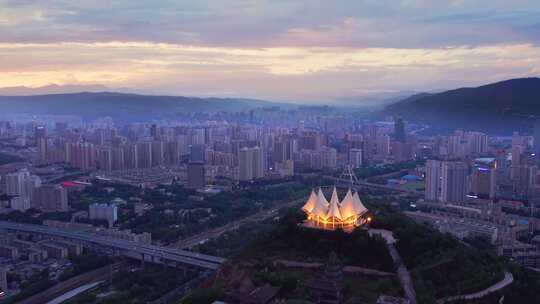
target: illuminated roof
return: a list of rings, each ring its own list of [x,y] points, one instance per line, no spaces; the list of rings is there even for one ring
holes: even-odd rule
[[[345,219],[349,218],[353,216],[357,215],[354,205],[353,197],[350,189],[349,189],[346,194],[341,204],[340,208],[342,217]]]
[[[317,196],[317,200],[314,209],[312,210],[312,214],[320,218],[326,219],[327,218],[328,208],[329,208],[329,204],[324,195],[321,189],[319,189]]]
[[[367,212],[368,210],[363,204],[361,201],[359,197],[358,192],[355,192],[353,196],[353,200],[355,212],[359,215],[361,215]]]
[[[337,193],[336,188],[334,187],[332,195],[330,202],[327,218],[332,218],[342,220],[342,218],[339,205],[339,201]]]
[[[368,210],[361,201],[357,192],[353,195],[350,188],[341,202],[339,200],[335,186],[329,203],[320,188],[317,192],[311,191],[310,196],[302,208],[307,213],[311,216],[311,218],[326,220],[332,219],[332,221],[347,221],[358,217],[366,213]]]
[[[312,190],[309,198],[305,205],[302,208],[302,210],[307,211],[305,212],[311,213],[313,210],[316,204],[317,200],[317,194]]]

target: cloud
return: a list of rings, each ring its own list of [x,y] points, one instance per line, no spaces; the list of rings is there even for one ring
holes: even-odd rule
[[[256,47],[314,46],[387,47],[419,48],[424,47],[441,47],[455,45],[479,45],[487,43],[527,43],[534,38],[521,32],[518,26],[531,26],[540,19],[540,2],[523,0],[505,1],[501,0],[437,1],[407,0],[398,1],[386,0],[337,0],[333,1],[319,0],[238,0],[216,1],[209,0],[189,1],[137,1],[119,0],[105,6],[95,1],[5,1],[0,16],[0,42],[67,42],[144,41],[215,46]],[[483,35],[471,35],[471,29],[476,32]],[[448,42],[439,38],[449,36]],[[505,35],[498,35],[501,30]]]
[[[4,86],[39,86],[52,83],[102,84],[112,87],[133,87],[155,92],[193,95],[220,94],[265,98],[319,100],[374,91],[417,90],[479,84],[506,78],[537,75],[540,55],[540,0],[440,0],[224,0],[140,1],[120,0],[105,4],[89,0],[12,1],[0,0],[0,83]]]
[[[540,48],[530,44],[502,45],[424,49],[324,47],[251,48],[209,47],[175,44],[143,42],[110,42],[88,43],[0,43],[0,82],[5,86],[41,86],[53,83],[60,84],[101,84],[113,87],[131,87],[176,94],[193,95],[206,95],[210,92],[233,92],[241,96],[277,99],[322,100],[358,94],[372,90],[425,89],[432,87],[446,87],[452,84],[469,83],[478,84],[510,77],[532,75],[540,66]]]

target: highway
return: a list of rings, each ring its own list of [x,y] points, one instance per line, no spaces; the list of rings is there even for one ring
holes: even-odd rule
[[[126,264],[118,263],[113,265],[109,265],[87,272],[71,278],[63,282],[59,282],[51,287],[43,291],[33,295],[17,303],[18,304],[39,304],[46,303],[64,295],[69,292],[78,288],[84,285],[107,280],[112,274],[116,273],[123,268]]]
[[[347,178],[338,178],[334,176],[330,175],[324,175],[323,177],[334,181],[336,186],[345,188],[349,187],[356,190],[361,187],[379,189],[400,192],[410,194],[419,195],[424,196],[424,192],[392,186],[379,184],[368,182],[366,180],[362,179],[358,181],[353,183],[352,188],[351,185],[351,181]],[[314,176],[314,174],[306,173],[301,173],[297,175],[308,176]],[[398,172],[398,171],[393,172],[381,175],[384,176],[390,174],[394,174]],[[373,176],[369,178],[378,177],[379,176]]]
[[[379,184],[367,182],[363,180],[358,181],[354,183],[352,188],[356,189],[359,187],[374,188],[393,191],[406,193],[411,194],[419,195],[423,196],[425,192],[408,189]],[[340,184],[337,185],[345,187],[350,187],[350,181],[347,179],[336,178],[331,176],[324,176],[331,179],[332,179]]]
[[[146,245],[124,240],[112,239],[95,234],[79,231],[68,231],[51,227],[10,222],[0,221],[0,229],[3,229],[40,234],[58,237],[87,243],[91,243],[120,250],[120,253],[124,255],[131,254],[140,254],[142,259],[146,257],[156,258],[160,261],[175,262],[213,270],[219,268],[221,264],[225,262],[225,259],[218,257],[191,252],[183,250],[152,245]]]
[[[277,210],[282,208],[298,206],[304,203],[306,199],[302,198],[288,203],[277,206],[270,210],[264,210],[257,213],[229,223],[223,226],[200,233],[184,239],[180,240],[173,245],[174,247],[182,249],[190,249],[202,242],[212,239],[216,238],[225,233],[231,231],[238,229],[241,226],[247,223],[252,222],[258,222],[277,215]]]
[[[229,223],[223,226],[203,232],[181,240],[171,245],[171,247],[183,249],[190,249],[202,242],[219,237],[221,235],[227,232],[235,230],[242,225],[251,222],[261,221],[275,215],[275,211],[280,208],[297,206],[303,204],[307,198],[303,198],[276,207],[272,210],[265,210],[252,215]],[[361,181],[354,183],[352,187],[355,191],[362,187],[374,188],[418,195],[424,195],[424,192],[372,183],[361,180]],[[350,187],[350,180],[337,178],[330,176],[325,176],[332,179],[337,182],[336,186]]]

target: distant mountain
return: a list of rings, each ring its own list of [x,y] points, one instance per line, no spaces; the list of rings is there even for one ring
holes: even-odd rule
[[[289,104],[249,99],[221,98],[202,98],[175,96],[154,96],[105,92],[98,93],[79,93],[24,96],[0,96],[0,102],[1,114],[9,114],[13,113],[37,115],[49,114],[66,115],[76,115],[88,119],[94,119],[98,117],[110,116],[121,121],[140,121],[152,119],[173,118],[183,114],[191,114],[197,112],[239,112],[256,108],[277,106],[285,108],[296,107]]]
[[[416,94],[386,107],[382,113],[389,115],[398,115],[410,120],[428,123],[435,129],[439,130],[460,128],[471,130],[480,130],[508,134],[514,131],[526,131],[530,129],[532,122],[540,117],[540,78],[523,78],[503,81],[474,88],[463,88],[432,94],[428,93]]]
[[[6,87],[0,88],[0,95],[5,96],[22,96],[35,95],[58,94],[72,93],[83,92],[100,92],[111,91],[111,89],[105,86],[101,85],[59,85],[54,84],[45,86],[37,87],[28,87],[24,86]]]
[[[337,98],[335,99],[333,104],[341,106],[345,106],[366,108],[374,110],[380,110],[387,106],[387,105],[392,104],[416,93],[418,93],[414,91],[397,91],[393,92],[386,92],[373,94],[369,94],[354,96],[349,96]]]

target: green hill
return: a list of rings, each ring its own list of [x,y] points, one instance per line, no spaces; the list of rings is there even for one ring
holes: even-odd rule
[[[523,78],[509,80],[472,88],[462,88],[434,94],[420,94],[412,96],[386,107],[382,113],[389,115],[398,115],[410,120],[429,124],[436,130],[448,130],[458,128],[487,131],[508,134],[515,130],[526,131],[532,126],[532,122],[540,117],[540,78]]]

